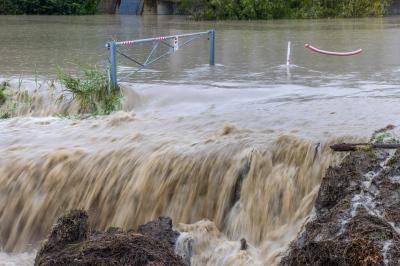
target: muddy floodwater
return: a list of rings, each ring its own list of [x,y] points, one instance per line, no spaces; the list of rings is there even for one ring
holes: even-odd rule
[[[126,98],[123,110],[110,115],[83,119],[60,117],[52,107],[54,103],[44,98],[29,112],[14,118],[0,120],[0,251],[0,265],[32,265],[36,250],[56,219],[65,209],[84,208],[95,218],[91,223],[101,230],[113,225],[133,228],[161,215],[170,216],[178,230],[191,234],[194,240],[192,265],[270,265],[278,263],[282,253],[310,214],[325,168],[341,159],[329,151],[329,144],[346,140],[366,139],[375,130],[390,124],[398,125],[400,114],[400,18],[341,20],[310,20],[239,22],[196,22],[177,17],[93,16],[82,17],[44,16],[1,16],[0,21],[0,78],[33,93],[47,89],[48,81],[55,78],[58,65],[68,71],[76,71],[79,64],[95,64],[104,68],[107,57],[106,42],[113,39],[126,40],[202,31],[214,28],[216,32],[216,66],[208,66],[209,49],[207,39],[200,39],[150,68],[131,76],[135,66],[120,57],[119,74]],[[331,57],[313,53],[303,47],[308,43],[325,50],[350,51],[362,48],[364,53],[351,57]],[[142,59],[152,48],[148,46],[122,48],[127,53]],[[292,43],[291,66],[286,65],[287,41]],[[240,238],[246,238],[250,246],[247,251],[240,251]]]

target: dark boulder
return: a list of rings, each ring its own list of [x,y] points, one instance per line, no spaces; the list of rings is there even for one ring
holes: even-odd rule
[[[137,230],[137,232],[144,235],[165,243],[169,245],[172,249],[175,245],[176,241],[180,234],[179,232],[173,230],[172,219],[168,217],[159,217],[159,218],[144,225],[139,226]]]
[[[127,266],[140,265],[185,265],[180,257],[175,254],[173,250],[174,242],[180,233],[172,231],[172,221],[168,218],[162,218],[143,226],[139,227],[143,233],[135,232],[131,231],[127,232],[117,228],[113,228],[103,232],[93,231],[88,230],[88,217],[85,211],[77,210],[73,210],[60,217],[54,227],[47,241],[46,240],[38,253],[35,261],[35,265],[39,266],[59,266],[66,265],[70,266],[109,265],[123,265]]]

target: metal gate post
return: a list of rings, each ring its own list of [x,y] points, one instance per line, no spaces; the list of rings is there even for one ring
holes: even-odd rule
[[[210,65],[215,65],[215,30],[210,30],[209,33],[210,50]]]
[[[118,87],[117,74],[117,62],[116,53],[117,45],[115,41],[113,41],[109,43],[109,49],[110,67],[110,77],[113,88],[117,88]]]

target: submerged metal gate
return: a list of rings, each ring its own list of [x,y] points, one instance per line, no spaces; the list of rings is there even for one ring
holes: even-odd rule
[[[110,67],[109,72],[111,84],[115,87],[118,87],[117,64],[117,55],[120,55],[129,60],[135,63],[138,67],[132,74],[136,73],[169,55],[188,45],[196,39],[203,37],[208,37],[210,46],[209,48],[210,52],[209,65],[215,65],[215,31],[214,29],[204,32],[193,33],[160,37],[136,40],[122,41],[114,41],[107,43],[106,47],[109,51],[109,61]],[[151,51],[144,62],[137,59],[122,52],[117,48],[120,46],[130,46],[143,44],[152,43],[153,47]],[[154,58],[153,57],[160,45],[168,46],[169,50],[168,51]]]

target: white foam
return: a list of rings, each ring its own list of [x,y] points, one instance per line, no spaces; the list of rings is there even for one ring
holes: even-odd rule
[[[384,264],[387,265],[389,264],[389,261],[388,254],[387,254],[391,245],[392,245],[392,240],[387,240],[386,242],[385,240],[382,250],[382,254],[384,258]]]
[[[176,241],[175,248],[175,253],[182,258],[184,262],[188,265],[190,265],[192,254],[193,244],[194,240],[191,234],[184,232],[180,234],[180,235]]]
[[[2,252],[0,252],[0,266],[33,266],[36,253],[37,252],[25,253],[15,253],[11,254]]]
[[[389,178],[391,182],[396,184],[400,184],[400,176],[393,176],[389,177]]]

